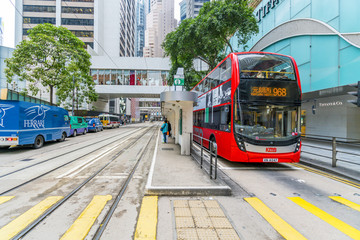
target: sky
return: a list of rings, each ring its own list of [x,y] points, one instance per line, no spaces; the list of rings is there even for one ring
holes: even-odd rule
[[[15,28],[15,9],[11,2],[15,5],[15,0],[0,0],[0,16],[2,20],[4,26],[3,43],[4,46],[14,48]],[[174,16],[179,22],[180,18],[180,8],[179,4],[181,0],[174,0]],[[16,14],[18,14],[17,11]]]

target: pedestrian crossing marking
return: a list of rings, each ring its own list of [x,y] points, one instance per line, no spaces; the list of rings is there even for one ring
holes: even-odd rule
[[[84,239],[87,235],[95,221],[100,214],[103,209],[108,201],[112,199],[112,195],[99,196],[101,195],[96,195],[85,209],[77,219],[61,238],[63,240],[70,239],[68,240],[77,239]]]
[[[150,240],[151,239],[155,240],[156,238],[157,221],[158,197],[156,196],[145,196],[142,201],[141,207],[137,224],[135,234],[134,240],[146,239]]]
[[[350,237],[354,239],[358,239],[360,240],[360,231],[340,220],[322,210],[303,199],[299,197],[288,197],[288,200],[289,199],[303,208],[321,219],[336,228]]]
[[[0,238],[1,240],[6,239],[10,239],[24,229],[35,220],[39,217],[48,209],[57,202],[64,197],[60,196],[51,196],[42,201],[21,215],[2,228],[0,230]]]
[[[267,221],[273,226],[276,231],[286,239],[295,239],[293,240],[307,239],[302,235],[290,225],[268,207],[259,199],[256,197],[251,197],[249,198],[244,198],[244,200],[248,202],[258,213],[264,217],[266,221]]]
[[[0,205],[14,198],[16,196],[0,196]]]
[[[360,204],[355,203],[348,200],[342,197],[338,196],[329,196],[329,198],[331,198],[333,200],[343,204],[358,211],[360,211]]]

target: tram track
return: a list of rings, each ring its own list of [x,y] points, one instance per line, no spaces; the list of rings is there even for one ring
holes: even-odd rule
[[[0,179],[5,177],[22,171],[50,161],[62,157],[66,156],[78,151],[80,149],[78,148],[75,149],[67,152],[41,161],[27,166],[8,173],[1,175],[0,174]],[[86,154],[83,155],[71,161],[70,163],[88,155],[89,155],[101,149],[110,144],[112,144],[117,141],[127,136],[134,132],[135,131],[131,132],[131,130],[124,133],[125,134],[120,136],[118,135],[109,137],[101,140],[103,144],[99,147]],[[84,147],[85,148],[89,148],[91,149],[94,145],[98,145],[100,141],[98,141]],[[113,138],[117,138],[115,139],[109,143],[103,142]],[[85,143],[83,142],[78,142],[80,143],[76,143],[76,144]],[[129,134],[127,135],[127,133],[131,133]]]
[[[56,144],[57,148],[53,149],[46,149],[46,153],[51,153],[60,149],[66,148],[70,146],[74,146],[76,145],[85,143],[93,141],[95,139],[89,139],[89,140],[78,142],[71,142],[67,144],[61,145],[55,141],[47,142],[46,144],[50,145],[52,144]],[[23,146],[17,146],[13,148],[12,147],[10,151],[15,151],[19,150],[21,154],[27,150],[34,151],[40,151],[44,148],[36,150],[24,148]],[[15,159],[15,161],[23,161],[29,159],[31,159],[38,156],[39,155],[36,154],[32,155],[24,157],[20,157],[19,159]],[[112,137],[108,137],[103,140],[109,139],[114,137],[114,136]],[[106,136],[111,135],[111,133],[110,132],[105,135]],[[68,139],[73,139],[73,137],[69,136]],[[5,151],[9,152],[9,150],[7,149],[3,151]]]
[[[11,188],[0,193],[0,196],[2,196],[10,192],[26,185],[40,178],[53,172],[74,162],[92,154],[102,148],[102,147],[98,148],[97,149],[82,155],[70,161],[65,163],[39,175],[28,180]],[[133,132],[126,136],[130,136],[131,138],[131,135],[136,133],[139,131],[143,130],[144,129],[140,129],[137,131]],[[107,150],[110,151],[111,151],[111,149]],[[116,139],[115,141],[112,142],[116,142]],[[124,136],[121,137],[124,138]],[[118,138],[117,140],[119,140]]]
[[[149,129],[137,138],[135,138],[119,151],[108,160],[107,163],[102,166],[87,178],[69,193],[45,212],[29,225],[12,238],[13,240],[22,238],[31,231],[41,222],[68,200],[76,193],[80,191],[83,187],[96,177],[105,169],[112,163],[120,157],[124,152],[130,148],[148,133],[152,131],[152,133],[147,142],[146,146],[141,149],[140,154],[137,154],[137,160],[127,177],[126,181],[121,187],[117,194],[115,199],[112,205],[106,214],[105,217],[99,226],[93,239],[99,239],[106,227],[119,202],[124,194],[126,189],[130,182],[132,178],[148,147],[151,141],[153,135],[156,133],[157,127],[149,127]]]

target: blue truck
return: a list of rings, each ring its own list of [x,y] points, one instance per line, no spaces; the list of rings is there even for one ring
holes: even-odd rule
[[[22,101],[6,100],[0,100],[0,147],[5,148],[15,145],[31,145],[35,148],[39,148],[43,146],[44,142],[57,140],[58,141],[64,141],[66,137],[70,135],[70,119],[67,110],[59,107]]]

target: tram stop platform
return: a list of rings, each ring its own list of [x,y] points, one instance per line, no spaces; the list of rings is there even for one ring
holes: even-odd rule
[[[220,180],[209,179],[211,178],[205,171],[201,169],[198,163],[190,156],[180,154],[181,150],[179,145],[175,143],[173,138],[168,137],[168,143],[162,143],[162,134],[159,133],[156,141],[156,145],[146,187],[146,195],[169,196],[222,196],[231,195],[231,188]]]

